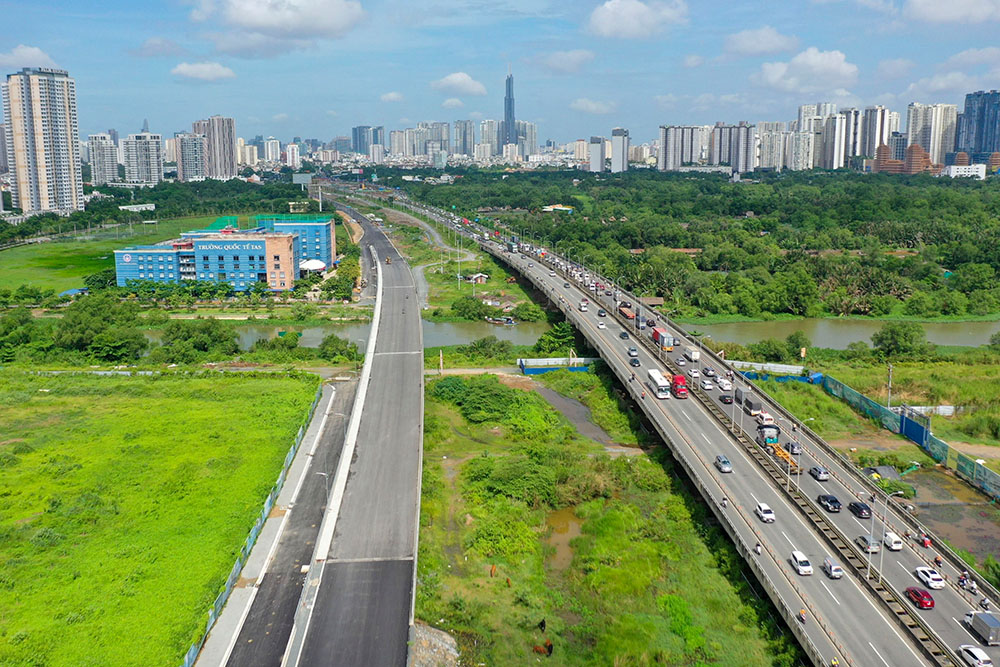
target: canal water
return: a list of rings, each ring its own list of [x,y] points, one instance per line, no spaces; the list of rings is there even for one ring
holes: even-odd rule
[[[686,330],[702,332],[717,340],[745,344],[753,343],[767,338],[784,339],[791,333],[802,330],[814,346],[835,349],[845,349],[851,342],[862,341],[871,345],[871,336],[884,325],[884,321],[826,318],[811,318],[797,320],[746,322],[707,325],[695,324],[683,325]],[[1000,321],[990,322],[920,322],[929,342],[940,345],[979,346],[988,344],[991,336],[1000,331]]]

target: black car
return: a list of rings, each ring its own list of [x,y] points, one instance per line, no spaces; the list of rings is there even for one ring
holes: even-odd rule
[[[605,309],[599,309],[597,313],[598,317],[606,317],[607,314]]]
[[[647,318],[646,322],[647,326],[652,327],[656,326],[656,320],[653,318]]]
[[[636,358],[630,358],[629,362],[630,366],[637,367],[641,365],[639,360]]]
[[[733,396],[730,394],[722,393],[719,397],[720,402],[728,405],[733,403]]]
[[[841,511],[842,505],[838,499],[834,496],[829,494],[822,494],[817,497],[817,502],[829,512],[834,513]]]
[[[563,286],[564,288],[568,288],[570,287],[570,283],[565,281]]]
[[[605,296],[612,296],[612,294],[611,290],[605,290],[604,293]]]
[[[871,510],[869,506],[862,502],[854,501],[848,504],[848,508],[856,517],[866,519],[871,518]]]
[[[624,340],[629,339],[629,335],[626,330],[625,332],[624,330],[620,332],[619,337],[619,338]]]

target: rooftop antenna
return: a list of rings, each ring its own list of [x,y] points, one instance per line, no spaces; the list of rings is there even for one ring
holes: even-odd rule
[[[142,130],[143,133],[147,133],[149,132],[148,119],[144,119],[143,123]]]

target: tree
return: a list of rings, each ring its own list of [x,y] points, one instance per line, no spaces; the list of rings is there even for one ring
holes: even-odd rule
[[[753,356],[766,362],[775,363],[784,361],[788,354],[788,350],[785,344],[778,340],[769,338],[747,345]]]
[[[922,327],[916,322],[886,322],[879,331],[872,335],[872,341],[875,349],[888,358],[912,355],[924,351],[926,344],[925,333]]]
[[[527,322],[535,322],[545,320],[545,312],[538,306],[531,302],[523,302],[514,307],[509,314],[519,320]]]
[[[574,346],[574,332],[572,327],[568,322],[564,321],[558,323],[551,329],[540,336],[534,347],[535,351],[540,354],[566,353]]]
[[[800,357],[801,348],[807,348],[811,347],[811,341],[802,330],[797,330],[788,335],[785,342],[790,356],[795,357]]]
[[[319,347],[319,353],[322,358],[332,362],[336,362],[340,363],[358,360],[361,356],[356,345],[352,342],[348,341],[333,334],[329,334],[323,339]]]
[[[116,270],[113,268],[108,268],[84,278],[84,286],[88,288],[92,293],[100,290],[111,288],[116,286]]]

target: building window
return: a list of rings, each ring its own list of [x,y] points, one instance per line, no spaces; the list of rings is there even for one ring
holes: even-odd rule
[[[144,278],[144,273],[140,272],[138,275],[139,278]]]
[[[276,262],[280,261],[280,255],[273,255],[273,260]]]
[[[210,272],[208,274],[208,278],[210,279],[214,279],[214,273]]]
[[[218,276],[219,278],[219,280],[226,280],[227,277],[225,272],[219,272]]]
[[[279,276],[280,278],[284,278],[286,277],[284,272],[280,272]]]
[[[199,278],[204,279],[205,277],[205,273],[201,273],[200,275],[199,273]]]
[[[281,287],[285,287],[285,282],[284,281],[280,282],[280,284]]]
[[[270,284],[270,285],[272,288],[276,286],[276,285],[275,281],[271,281]]]
[[[224,262],[225,260],[225,256],[221,255],[220,255],[216,257],[219,262]]]
[[[164,278],[164,273],[161,272],[159,275],[159,276],[161,279]]]
[[[265,256],[258,256],[258,261],[263,262],[265,261]]]
[[[244,273],[241,272],[239,275],[240,278],[245,278]]]
[[[273,266],[274,269],[278,269],[280,268],[280,264],[276,263]]]
[[[240,269],[240,265],[239,263],[235,263],[233,268],[236,270],[238,270]]]
[[[271,272],[270,277],[271,278],[273,279],[277,277],[276,276],[275,272]]]

